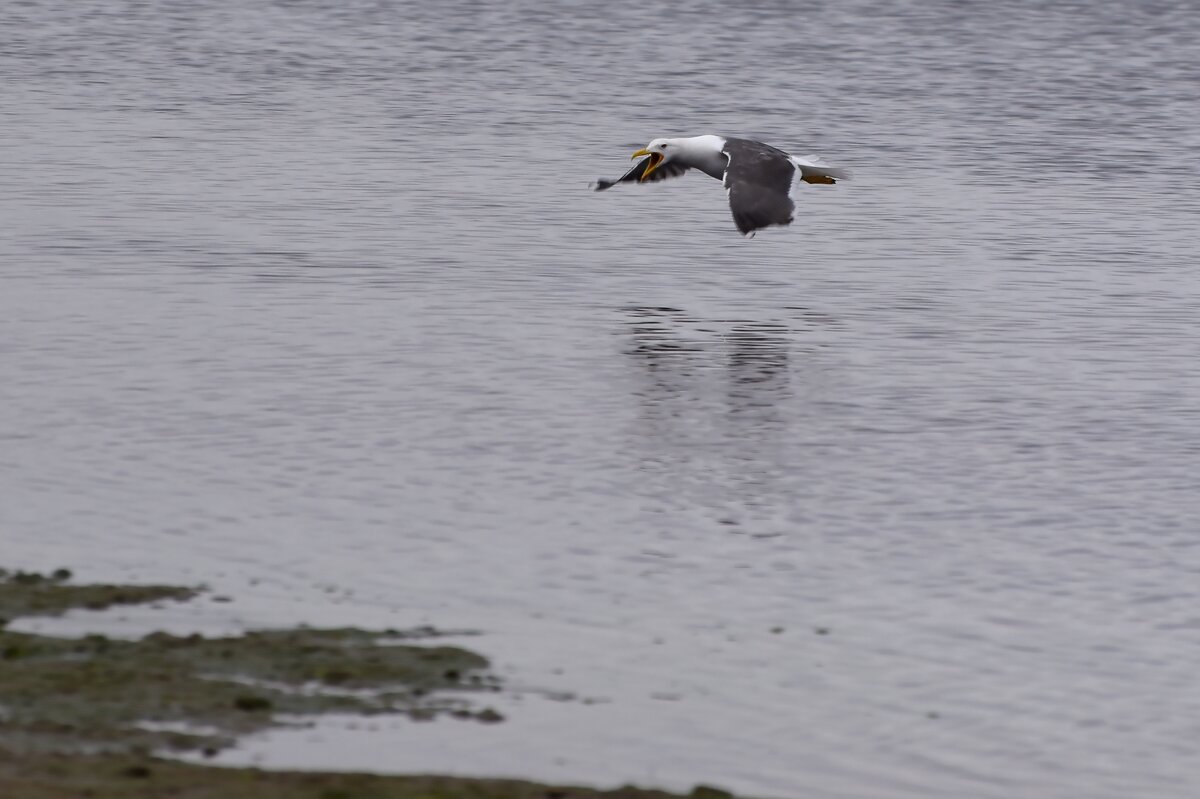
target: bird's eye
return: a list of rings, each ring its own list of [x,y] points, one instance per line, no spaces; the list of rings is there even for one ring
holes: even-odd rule
[[[661,149],[665,150],[669,146],[666,144],[662,144],[661,147]]]

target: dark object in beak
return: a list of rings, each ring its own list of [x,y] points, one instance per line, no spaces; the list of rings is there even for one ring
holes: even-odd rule
[[[666,160],[664,155],[657,152],[653,152],[643,149],[634,153],[630,158],[637,158],[643,156],[649,156],[649,162],[639,178],[639,182],[643,181]]]

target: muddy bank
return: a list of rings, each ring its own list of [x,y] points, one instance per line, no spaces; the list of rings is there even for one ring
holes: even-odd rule
[[[37,799],[66,796],[238,798],[355,799],[404,797],[549,798],[609,796],[621,799],[666,799],[670,794],[630,788],[607,792],[555,787],[517,781],[280,772],[209,767],[167,759],[171,752],[215,753],[234,744],[239,736],[295,719],[327,713],[402,714],[424,719],[446,714],[468,723],[497,723],[503,718],[485,703],[487,695],[501,688],[485,657],[468,649],[440,644],[437,629],[368,631],[352,628],[262,630],[229,637],[180,636],[156,632],[133,641],[98,635],[68,638],[7,630],[8,621],[24,616],[53,615],[80,608],[99,610],[122,604],[188,601],[199,589],[175,586],[79,585],[67,569],[49,575],[0,572],[0,795]],[[699,788],[693,795],[714,799],[729,795],[715,789]]]
[[[363,774],[288,772],[206,767],[141,756],[40,755],[35,757],[17,757],[0,749],[0,795],[33,799],[61,799],[78,796],[93,799],[158,799],[169,796],[185,796],[194,799],[679,799],[679,795],[630,787],[607,791],[515,781],[423,776],[379,776]],[[731,799],[730,795],[720,790],[700,787],[689,795],[695,799]]]

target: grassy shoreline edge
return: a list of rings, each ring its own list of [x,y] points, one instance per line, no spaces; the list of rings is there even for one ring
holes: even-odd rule
[[[20,617],[57,615],[76,609],[101,610],[119,605],[191,600],[201,589],[164,585],[76,585],[65,568],[48,575],[0,570],[0,795],[32,799],[146,799],[169,796],[190,799],[565,799],[674,799],[681,795],[629,786],[608,791],[514,780],[284,771],[220,767],[172,759],[170,752],[200,752],[208,756],[234,744],[240,736],[276,725],[275,713],[309,715],[336,712],[407,714],[417,719],[445,715],[470,723],[496,723],[504,719],[486,704],[486,695],[501,689],[482,654],[440,643],[437,629],[369,631],[355,628],[259,630],[228,637],[179,636],[155,632],[133,641],[94,635],[70,638],[13,631],[7,625]],[[726,791],[700,785],[689,795],[694,799],[732,799]]]

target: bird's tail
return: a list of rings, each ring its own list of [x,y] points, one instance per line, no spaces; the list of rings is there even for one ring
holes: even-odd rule
[[[800,180],[812,184],[834,184],[841,180],[847,180],[850,176],[848,170],[830,166],[821,162],[819,156],[810,156],[806,158],[791,157],[792,162],[800,171]]]

